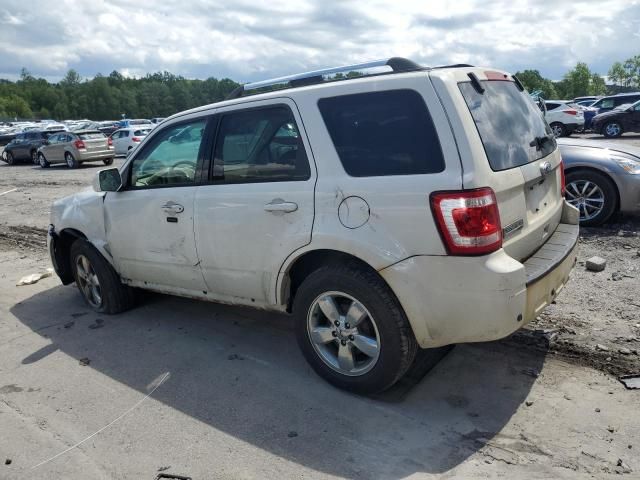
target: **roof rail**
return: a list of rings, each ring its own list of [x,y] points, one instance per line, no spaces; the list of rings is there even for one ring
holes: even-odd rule
[[[275,78],[267,80],[249,83],[238,87],[229,94],[226,99],[232,99],[241,97],[245,92],[284,84],[285,86],[278,89],[284,89],[316,84],[322,83],[326,81],[325,77],[331,75],[342,73],[346,73],[382,67],[390,67],[393,73],[397,73],[424,70],[426,69],[410,60],[400,57],[392,57],[392,58],[325,69]],[[380,74],[379,71],[370,75]]]

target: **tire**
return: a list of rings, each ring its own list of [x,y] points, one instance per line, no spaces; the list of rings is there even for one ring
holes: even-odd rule
[[[612,121],[603,125],[602,132],[603,135],[608,138],[616,138],[621,136],[623,132],[622,125],[618,122]]]
[[[113,164],[114,158],[115,157],[111,157],[103,160],[104,165],[108,165],[106,166]]]
[[[11,165],[15,165],[15,159],[12,153],[11,152],[7,152],[5,155],[6,161],[7,164]]]
[[[75,159],[71,153],[67,152],[64,157],[66,163],[69,168],[74,169],[79,167],[79,162]]]
[[[563,124],[559,122],[555,122],[551,124],[550,125],[553,133],[556,138],[567,136],[567,130],[564,124]]]
[[[86,303],[96,312],[108,314],[115,314],[125,311],[133,306],[133,294],[131,288],[121,283],[120,278],[108,261],[87,241],[83,239],[78,239],[72,245],[70,251],[70,257],[72,273],[77,286]],[[96,289],[92,288],[95,281],[91,281],[94,277],[97,278],[97,287],[98,297],[94,296]]]
[[[31,160],[34,165],[38,165],[39,161],[38,157],[38,153],[37,150],[33,150],[30,152],[31,156]]]
[[[569,203],[579,208],[580,214],[580,224],[583,226],[599,226],[606,222],[613,214],[617,210],[618,200],[618,196],[616,188],[611,179],[604,174],[590,170],[575,170],[567,173],[566,178],[566,198]]]
[[[46,159],[43,153],[39,153],[38,158],[38,164],[39,164],[41,168],[45,169],[50,167],[50,164]]]
[[[293,304],[293,311],[297,341],[306,359],[315,372],[334,386],[360,394],[373,394],[389,388],[404,375],[414,360],[418,347],[410,325],[395,295],[375,272],[365,270],[356,265],[335,264],[323,266],[309,275],[297,290]],[[331,323],[319,304],[327,295],[332,296],[334,304],[343,316],[339,327]],[[354,311],[365,312],[356,328],[347,329],[350,316],[345,315],[352,301],[358,302],[360,308]],[[347,372],[337,358],[340,351],[355,352],[355,356],[350,353],[352,369]],[[365,355],[355,344],[369,346],[376,339],[377,351]],[[312,330],[318,334],[316,338],[322,337],[322,341],[312,341]],[[334,359],[332,367],[326,357]]]

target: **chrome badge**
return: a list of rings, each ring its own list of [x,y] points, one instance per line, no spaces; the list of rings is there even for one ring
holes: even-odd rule
[[[552,170],[552,166],[550,162],[548,161],[546,161],[540,164],[540,170],[543,176],[545,176],[549,174]]]

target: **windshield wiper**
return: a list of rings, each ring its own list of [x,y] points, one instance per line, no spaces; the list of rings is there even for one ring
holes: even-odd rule
[[[536,137],[530,142],[529,146],[534,147],[536,147],[536,150],[542,150],[543,147],[546,142],[551,141],[554,137],[551,135],[547,135],[543,136]]]

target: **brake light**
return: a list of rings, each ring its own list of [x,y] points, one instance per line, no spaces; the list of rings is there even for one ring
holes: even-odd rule
[[[492,189],[486,187],[473,190],[450,192],[436,192],[431,195],[431,207],[447,252],[452,255],[481,255],[490,253],[502,248],[502,231],[496,197]]]
[[[139,137],[134,137],[136,136],[132,137],[132,141],[135,142],[140,142],[141,140],[141,138]]]
[[[559,166],[560,170],[561,188],[561,193],[562,197],[565,197],[565,186],[566,188],[565,179],[564,165],[563,161],[561,161]]]
[[[570,115],[577,115],[578,112],[575,110],[571,110],[567,109],[569,110],[565,110],[562,112]]]
[[[113,146],[113,139],[110,137],[109,136],[107,140],[108,146]]]
[[[86,147],[85,143],[81,140],[76,140],[74,143],[75,148],[79,150],[82,149],[86,149]]]

